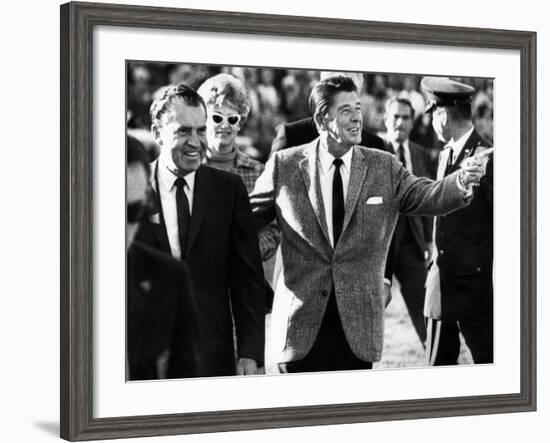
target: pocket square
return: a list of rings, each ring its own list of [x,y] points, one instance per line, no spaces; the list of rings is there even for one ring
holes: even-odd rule
[[[160,214],[158,213],[154,213],[156,214],[150,214],[148,218],[151,223],[156,224],[160,224]]]
[[[374,196],[367,199],[366,204],[370,205],[381,204],[383,203],[383,197],[379,196]]]

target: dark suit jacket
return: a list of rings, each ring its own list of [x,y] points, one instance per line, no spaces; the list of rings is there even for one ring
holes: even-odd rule
[[[402,233],[397,231],[405,222],[410,229],[415,243],[418,247],[418,258],[424,260],[424,252],[428,249],[428,244],[432,242],[433,232],[433,217],[409,216],[400,216],[398,222],[390,250],[390,254],[396,252],[399,246],[393,243],[400,240]],[[424,148],[416,143],[409,141],[409,147],[411,156],[412,168],[412,172],[415,176],[433,178],[429,172],[428,168],[429,162],[429,158]],[[386,149],[390,152],[395,152],[390,142],[385,141]]]
[[[273,142],[271,154],[277,151],[290,147],[302,145],[310,142],[319,136],[313,117],[310,117],[293,122],[284,125],[284,137],[281,133]],[[382,138],[364,129],[362,131],[362,137],[360,145],[385,151],[387,149]]]
[[[184,263],[138,242],[134,242],[127,252],[127,343],[129,380],[158,379],[159,375],[157,367],[157,359],[163,352],[178,348],[180,353],[184,353],[191,369],[196,358],[194,343],[185,341],[186,334],[193,330],[193,315],[187,315],[190,321],[183,321],[184,313],[191,314],[195,308],[187,285],[189,281],[188,270]]]
[[[493,285],[492,278],[493,256],[493,160],[491,155],[486,168],[486,174],[481,180],[479,187],[474,187],[473,199],[470,205],[451,214],[436,219],[435,242],[438,250],[437,267],[439,271],[440,293],[428,290],[426,296],[426,312],[429,316],[446,320],[457,320],[470,318],[478,314],[486,314],[493,309]],[[464,159],[483,149],[479,147],[490,147],[490,143],[483,139],[475,129],[452,168],[446,173],[449,174],[457,170]],[[442,152],[441,163],[446,158]]]
[[[196,296],[197,314],[199,349],[201,361],[199,371],[201,376],[235,375],[235,356],[233,340],[233,321],[236,329],[238,358],[245,357],[255,359],[259,366],[263,365],[265,334],[265,295],[263,271],[258,244],[257,233],[246,190],[241,178],[237,175],[203,165],[196,172],[192,212],[187,245],[184,258],[189,268],[193,292]],[[170,254],[170,248],[160,203],[160,214],[143,223],[137,238]],[[170,377],[188,376],[183,361],[179,366],[176,362],[171,368]],[[157,173],[155,164],[152,170]]]

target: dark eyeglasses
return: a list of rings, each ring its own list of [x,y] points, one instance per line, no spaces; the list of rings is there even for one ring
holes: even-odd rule
[[[146,201],[140,200],[135,202],[127,204],[127,223],[137,223],[143,219],[147,209],[148,205]]]
[[[235,126],[236,125],[240,122],[241,118],[242,117],[238,114],[230,115],[231,116],[226,116],[222,114],[217,113],[213,113],[211,117],[214,123],[219,124],[220,124],[225,121],[227,121],[231,126]]]

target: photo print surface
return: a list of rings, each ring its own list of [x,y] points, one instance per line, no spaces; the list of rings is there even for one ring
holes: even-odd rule
[[[127,227],[126,380],[279,374],[493,363],[493,150],[493,79],[376,72],[350,72],[139,61],[126,61],[126,171]]]

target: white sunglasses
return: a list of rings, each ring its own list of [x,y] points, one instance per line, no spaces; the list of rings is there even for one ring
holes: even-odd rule
[[[222,114],[218,113],[212,113],[211,117],[214,123],[219,124],[226,121],[232,126],[236,125],[240,122],[241,118],[242,117],[238,114],[237,114],[226,116]]]

